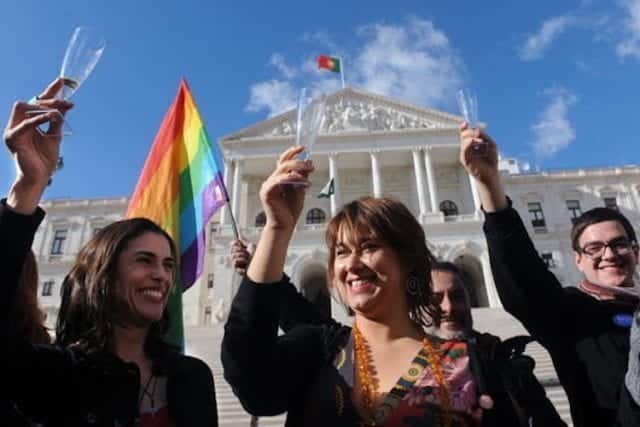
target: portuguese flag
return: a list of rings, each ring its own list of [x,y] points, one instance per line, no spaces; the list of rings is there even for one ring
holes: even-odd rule
[[[333,72],[338,73],[341,71],[341,64],[339,58],[323,55],[318,55],[317,60],[318,68],[322,69],[326,69]]]

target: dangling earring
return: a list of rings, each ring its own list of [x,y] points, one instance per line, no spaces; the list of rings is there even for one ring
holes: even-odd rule
[[[409,295],[416,296],[420,295],[422,292],[422,285],[420,281],[416,275],[412,273],[410,273],[407,278],[406,281],[406,289]]]

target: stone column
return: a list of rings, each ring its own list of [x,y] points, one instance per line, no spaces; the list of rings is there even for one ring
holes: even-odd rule
[[[338,170],[337,159],[337,153],[329,153],[329,173],[330,179],[333,178],[334,184],[334,194],[330,197],[330,201],[331,215],[334,216],[339,208],[342,204],[341,199]]]
[[[628,184],[627,183],[627,187],[631,197],[632,201],[635,205],[635,211],[638,216],[640,216],[640,185]]]
[[[478,213],[481,209],[481,203],[479,193],[476,185],[475,178],[474,178],[469,174],[468,173],[469,182],[473,199],[474,205],[474,213]]]
[[[224,173],[224,183],[228,192],[231,192],[233,188],[233,184],[231,181],[233,165],[233,161],[226,159],[224,161],[225,168]],[[230,219],[229,210],[226,203],[221,207],[220,218],[220,225],[230,224]]]
[[[425,181],[422,166],[421,168],[420,150],[417,148],[413,148],[412,153],[414,172],[416,179],[416,183],[418,195],[419,204],[420,212],[420,218],[423,219],[427,211],[425,192]]]
[[[231,200],[232,204],[232,212],[235,218],[238,223],[240,222],[239,218],[240,200],[241,183],[243,171],[243,165],[242,160],[234,160],[235,165],[233,179],[233,188]],[[241,224],[238,224],[239,229]]]
[[[489,307],[494,308],[502,308],[502,304],[498,295],[493,276],[490,264],[487,253],[486,253],[479,258],[481,262],[482,272],[485,284]]]
[[[431,153],[431,147],[424,147],[424,160],[428,186],[430,199],[430,207],[432,213],[438,213],[439,209],[437,189],[437,184],[435,180],[435,176],[433,168]]]
[[[374,150],[370,152],[372,176],[373,196],[376,197],[382,197],[382,188],[378,158],[379,151]]]

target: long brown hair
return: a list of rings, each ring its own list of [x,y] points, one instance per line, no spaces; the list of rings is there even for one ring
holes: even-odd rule
[[[335,252],[341,230],[345,230],[350,235],[376,238],[392,248],[398,255],[410,272],[410,280],[416,281],[414,288],[418,292],[411,292],[406,288],[406,298],[411,319],[422,327],[431,326],[433,317],[439,310],[432,297],[431,280],[431,264],[435,261],[426,244],[426,238],[422,227],[405,205],[394,199],[386,197],[382,198],[362,197],[347,204],[331,219],[326,232],[326,240],[329,251],[328,268],[328,285],[333,286],[334,274],[333,267],[335,259]]]
[[[38,305],[38,269],[34,253],[29,251],[23,265],[21,275],[19,281],[19,286],[17,296],[18,301],[14,306],[13,317],[17,335],[26,338],[30,343],[40,344],[49,343],[51,339],[44,324],[45,320],[45,315]]]
[[[56,328],[56,338],[58,343],[64,346],[76,347],[86,352],[108,350],[112,348],[113,331],[114,325],[119,324],[118,313],[122,304],[118,299],[116,287],[117,267],[119,256],[126,248],[130,241],[148,232],[154,233],[165,237],[170,247],[173,258],[177,260],[175,245],[170,236],[152,221],[142,218],[134,218],[115,222],[101,229],[79,252],[74,265],[63,281],[62,290],[62,300]],[[162,342],[162,338],[168,327],[168,311],[165,307],[162,319],[151,325],[145,343],[145,350],[150,356],[157,350]]]

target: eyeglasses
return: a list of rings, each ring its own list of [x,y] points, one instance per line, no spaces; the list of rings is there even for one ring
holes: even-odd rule
[[[607,242],[598,241],[589,243],[580,249],[580,252],[591,258],[601,258],[606,250],[607,246],[611,251],[617,255],[625,255],[631,252],[632,249],[636,247],[636,243],[625,238],[621,238]]]

